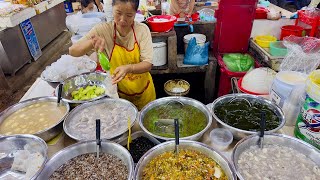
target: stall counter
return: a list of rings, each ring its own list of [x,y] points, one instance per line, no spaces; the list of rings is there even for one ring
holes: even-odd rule
[[[52,87],[46,82],[39,78],[38,78],[21,99],[20,101],[26,100],[32,98],[43,96],[52,96],[53,94],[55,89]],[[56,153],[66,147],[75,143],[77,142],[66,135],[63,131],[60,135],[48,143],[48,153],[49,157],[51,157]],[[200,142],[204,143],[211,147],[215,148],[211,142],[209,135],[211,130],[218,127],[217,123],[214,119],[213,122],[211,126],[208,130],[203,136],[200,140]],[[231,156],[233,148],[237,142],[238,141],[234,140],[227,150],[222,151],[218,151],[221,152],[231,163]],[[284,134],[291,136],[294,136],[294,126],[285,126],[281,129],[280,129],[279,133]],[[138,120],[136,120],[135,124],[132,129],[132,133],[137,131],[141,131],[141,128],[139,127]],[[206,106],[210,109],[211,105],[210,103]]]

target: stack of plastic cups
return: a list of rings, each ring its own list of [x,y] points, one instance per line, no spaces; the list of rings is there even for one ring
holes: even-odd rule
[[[112,0],[103,0],[104,4],[104,11],[106,15],[107,21],[108,22],[112,21],[113,20],[112,5]]]

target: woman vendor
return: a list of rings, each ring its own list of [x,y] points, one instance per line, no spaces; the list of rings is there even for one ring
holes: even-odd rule
[[[195,0],[171,0],[170,9],[170,14],[173,15],[180,17],[180,18],[189,17],[192,15],[195,3]]]
[[[151,34],[149,29],[145,24],[139,23],[134,21],[135,15],[139,5],[139,0],[114,0],[112,1],[114,21],[106,23],[102,23],[97,25],[83,38],[69,48],[70,55],[77,57],[84,55],[93,49],[97,51],[105,52],[110,61],[112,78],[113,83],[118,85],[118,92],[120,97],[128,100],[135,104],[140,110],[148,103],[156,98],[155,90],[152,78],[149,72],[152,67],[152,63],[153,51]]]

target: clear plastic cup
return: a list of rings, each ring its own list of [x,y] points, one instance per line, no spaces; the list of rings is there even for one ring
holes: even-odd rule
[[[215,128],[217,129],[213,129],[210,133],[210,138],[213,145],[213,147],[217,148],[221,150],[226,150],[232,142],[233,141],[233,137],[232,133],[228,130],[223,128]]]

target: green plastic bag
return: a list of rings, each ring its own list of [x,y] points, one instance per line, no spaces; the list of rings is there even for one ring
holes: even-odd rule
[[[254,68],[254,59],[248,54],[235,53],[231,53],[229,54],[225,54],[223,57],[223,61],[225,64],[228,70],[232,71],[233,72],[244,72],[248,71],[253,68]]]

